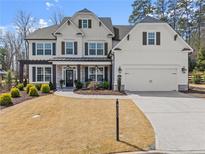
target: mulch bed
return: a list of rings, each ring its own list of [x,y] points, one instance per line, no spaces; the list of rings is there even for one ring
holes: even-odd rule
[[[109,90],[85,90],[79,89],[81,90],[75,90],[74,92],[78,94],[87,95],[126,95],[126,93],[125,92],[121,92]]]
[[[195,86],[190,86],[189,89],[188,94],[189,94],[196,97],[205,98],[205,88],[201,86],[193,85]]]
[[[27,91],[20,91],[20,93],[21,97],[12,98],[13,105],[14,105],[24,102],[24,101],[36,98],[36,97],[29,96],[26,92]],[[42,96],[49,95],[47,93],[43,93],[39,91],[38,90],[39,96],[39,97]],[[5,106],[0,106],[0,110],[8,107]],[[52,93],[51,91],[50,95]],[[4,91],[7,92],[9,91]]]

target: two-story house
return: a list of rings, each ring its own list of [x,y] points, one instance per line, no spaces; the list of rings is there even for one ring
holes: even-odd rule
[[[188,54],[192,49],[168,24],[151,17],[147,17],[139,23],[134,26],[126,25],[113,25],[110,17],[99,17],[87,9],[76,12],[72,17],[65,17],[60,25],[55,25],[39,29],[35,31],[26,38],[29,44],[29,60],[20,60],[20,79],[22,82],[23,76],[23,64],[29,64],[29,83],[46,83],[52,81],[55,87],[60,87],[60,80],[64,80],[64,87],[73,87],[75,79],[85,83],[90,80],[100,82],[105,80],[110,82],[111,88],[116,88],[118,74],[121,73],[122,79],[122,84],[125,90],[144,91],[160,91],[183,90],[187,90],[188,80]],[[122,70],[119,73],[119,68]]]

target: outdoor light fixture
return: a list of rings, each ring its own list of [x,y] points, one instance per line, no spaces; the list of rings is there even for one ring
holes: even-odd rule
[[[119,65],[118,72],[120,75],[122,71],[122,69]]]
[[[182,73],[186,73],[187,70],[184,65],[181,69]]]

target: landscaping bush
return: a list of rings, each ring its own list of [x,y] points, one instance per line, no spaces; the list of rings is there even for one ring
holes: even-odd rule
[[[29,89],[29,96],[39,96],[38,92],[35,86],[31,86]]]
[[[29,93],[30,89],[30,88],[34,86],[33,84],[27,84],[26,88],[26,92]]]
[[[41,88],[41,92],[45,93],[49,93],[50,92],[50,88],[48,84],[42,84]]]
[[[87,87],[88,89],[95,90],[97,89],[98,83],[94,81],[93,81],[89,82],[89,83]]]
[[[76,89],[82,89],[83,85],[83,83],[77,80],[76,79],[75,84]]]
[[[110,86],[108,81],[104,81],[103,83],[102,81],[102,88],[105,89],[109,89],[109,85]]]
[[[195,71],[192,73],[192,83],[199,84],[201,81],[201,74]]]
[[[21,83],[19,83],[16,87],[21,91],[25,90],[24,89],[24,85]]]
[[[13,105],[11,95],[7,93],[3,93],[5,94],[1,94],[0,97],[0,105],[3,106],[8,106]]]
[[[13,89],[12,87],[10,91],[11,97],[15,98],[16,97],[20,97],[20,94],[19,89],[14,87]]]
[[[49,84],[50,90],[54,90],[54,86],[52,82],[49,82]]]
[[[42,84],[35,84],[36,89],[39,91],[41,90],[41,88]]]

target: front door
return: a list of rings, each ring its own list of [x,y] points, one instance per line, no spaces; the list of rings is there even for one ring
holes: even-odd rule
[[[73,87],[73,70],[66,70],[66,87]]]

